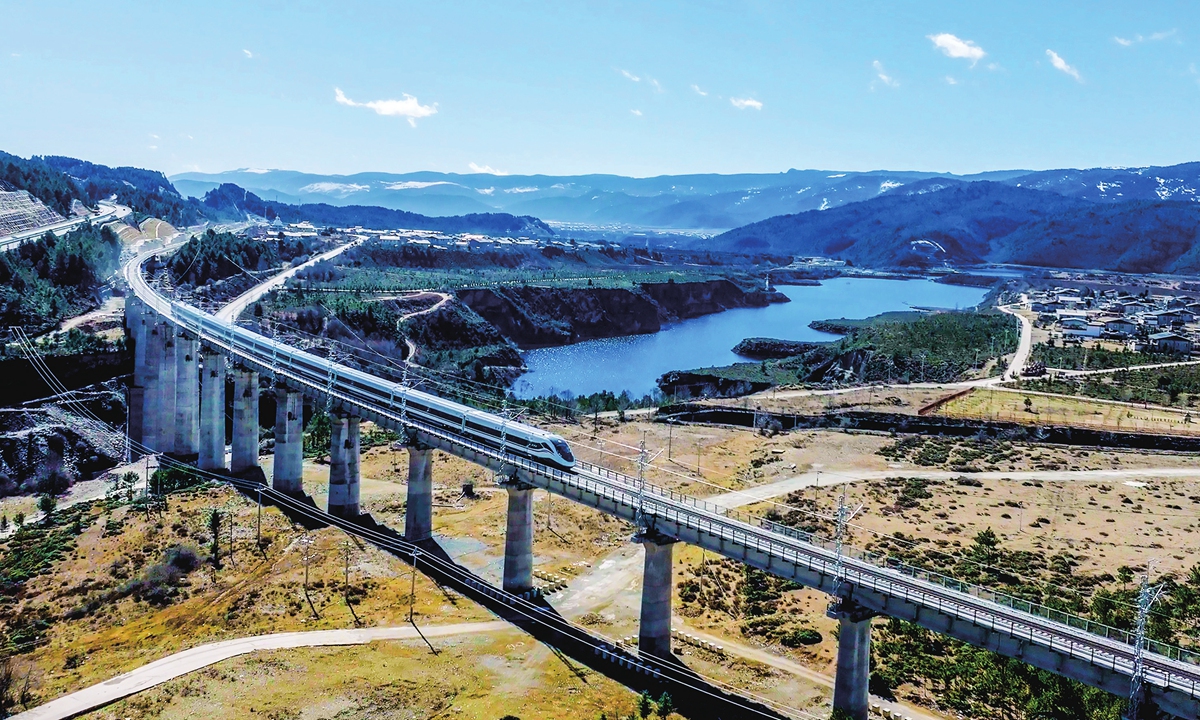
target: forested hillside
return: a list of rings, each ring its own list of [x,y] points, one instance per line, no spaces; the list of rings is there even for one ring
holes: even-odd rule
[[[164,175],[160,172],[130,167],[110,167],[68,157],[46,156],[39,159],[49,167],[72,178],[83,195],[87,204],[94,205],[97,200],[106,199],[115,195],[117,202],[131,207],[139,217],[156,217],[180,228],[202,220],[202,213],[196,201],[183,198]]]
[[[268,240],[264,241],[209,229],[206,233],[194,236],[167,262],[175,282],[198,286],[248,271],[261,271],[309,254],[317,241],[303,238]]]
[[[0,151],[0,179],[16,189],[25,190],[55,212],[65,216],[69,214],[72,200],[80,196],[79,188],[69,178],[55,170],[37,158],[25,159]]]
[[[107,229],[85,227],[59,238],[50,233],[35,241],[27,242],[12,250],[0,254],[0,325],[24,325],[31,333],[54,326],[63,319],[95,307],[98,289],[117,268],[120,255],[120,244],[116,236]]]

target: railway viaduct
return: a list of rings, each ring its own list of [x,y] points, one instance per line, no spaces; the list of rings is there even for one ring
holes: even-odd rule
[[[1138,648],[1129,633],[849,549],[836,548],[820,538],[705,503],[581,461],[568,472],[501,452],[404,414],[402,387],[380,380],[381,391],[368,395],[350,393],[342,380],[357,371],[280,344],[159,295],[141,276],[147,252],[125,267],[131,291],[126,307],[126,327],[134,346],[135,370],[129,393],[128,433],[136,444],[195,463],[203,470],[245,475],[258,468],[260,376],[273,378],[275,398],[273,490],[302,494],[303,408],[306,399],[331,407],[328,513],[352,520],[359,516],[359,423],[365,419],[400,433],[409,446],[409,477],[404,536],[414,543],[432,537],[432,452],[440,449],[497,471],[509,496],[502,591],[533,597],[533,489],[542,488],[635,524],[645,553],[638,653],[660,659],[671,659],[671,598],[673,545],[689,542],[832,596],[830,614],[840,620],[834,706],[857,720],[867,718],[871,618],[880,615],[898,618],[1125,697],[1136,679],[1141,718],[1160,713],[1190,720],[1200,720],[1200,668],[1196,654],[1156,643]],[[226,373],[232,373],[232,441],[227,465],[225,412]]]

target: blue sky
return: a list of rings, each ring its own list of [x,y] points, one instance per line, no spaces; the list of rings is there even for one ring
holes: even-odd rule
[[[793,167],[839,170],[902,169],[968,172],[998,169],[1170,164],[1200,159],[1200,8],[1195,3],[1013,2],[486,2],[92,2],[0,1],[0,149],[19,154],[63,154],[166,171],[280,168],[325,173],[492,170],[515,173],[651,175],[702,172],[776,172]]]

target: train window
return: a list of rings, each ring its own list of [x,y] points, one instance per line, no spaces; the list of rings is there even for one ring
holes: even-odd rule
[[[564,440],[556,438],[552,441],[556,450],[563,459],[569,461],[574,461],[573,455],[568,445]]]

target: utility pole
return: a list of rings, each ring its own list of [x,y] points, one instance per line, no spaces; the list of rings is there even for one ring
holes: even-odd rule
[[[1151,588],[1149,582],[1155,560],[1148,560],[1139,593],[1136,630],[1136,645],[1127,716],[1132,720],[1138,719],[1142,699],[1145,669],[1145,657],[1147,625],[1151,608],[1161,595],[1164,589],[1163,583]]]
[[[304,565],[304,582],[303,584],[306,595],[308,593],[309,579],[309,569],[311,556],[310,549],[312,541],[309,534],[305,532],[300,541],[302,552],[302,557]]]
[[[262,552],[261,519],[262,521],[262,488],[260,485],[257,489],[257,510],[256,533],[256,545],[260,552]]]
[[[673,426],[674,424],[671,419],[668,419],[668,460],[671,460],[672,456]]]
[[[863,502],[851,511],[847,504],[847,497],[848,483],[844,483],[842,492],[837,512],[836,553],[836,577],[839,584],[844,580],[843,551],[846,528],[850,520],[864,508]]]
[[[345,597],[348,607],[350,604],[349,568],[351,551],[350,540],[343,540],[344,570],[344,589]]]
[[[412,578],[410,592],[410,600],[408,618],[409,623],[415,625],[414,616],[415,588],[415,581],[418,568],[418,562],[420,550],[414,546],[413,555]]]

